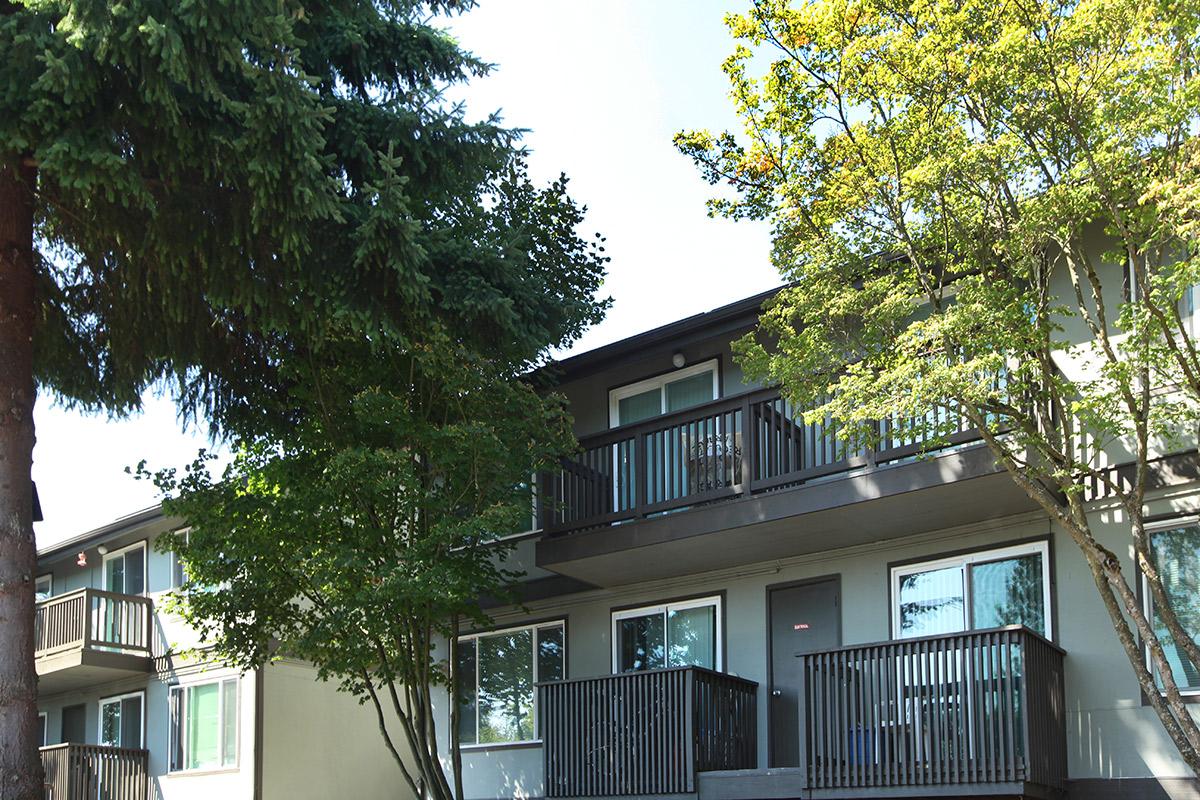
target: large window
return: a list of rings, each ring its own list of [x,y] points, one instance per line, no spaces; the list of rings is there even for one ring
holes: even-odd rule
[[[104,580],[104,589],[113,592],[134,595],[140,595],[145,592],[146,582],[146,547],[144,541],[103,556]]]
[[[626,425],[664,414],[712,401],[719,395],[717,363],[715,359],[673,371],[669,373],[615,389],[610,392],[610,421],[612,426]]]
[[[893,627],[895,638],[908,638],[1014,625],[1023,625],[1046,636],[1051,634],[1049,614],[1050,600],[1049,545],[1043,541],[896,567],[891,570]]]
[[[171,550],[171,589],[177,589],[181,588],[187,583],[187,578],[186,569],[177,550]],[[190,537],[190,529],[185,529],[177,532],[177,535],[182,538],[184,546],[188,544]]]
[[[1158,568],[1167,597],[1185,631],[1194,637],[1200,634],[1200,523],[1195,517],[1175,520],[1148,528],[1153,558]],[[1174,677],[1179,686],[1200,693],[1200,669],[1188,659],[1182,646],[1172,637],[1159,617],[1147,587],[1143,585],[1143,595],[1157,635],[1163,646]]]
[[[36,602],[41,602],[50,598],[53,594],[53,581],[52,574],[45,574],[37,577],[35,583],[35,598]]]
[[[170,687],[170,771],[228,769],[237,765],[238,727],[238,679],[231,678],[207,683]]]
[[[617,673],[686,666],[697,666],[721,670],[721,597],[715,596],[698,599],[618,611],[613,613],[613,670]]]
[[[141,748],[143,741],[144,713],[144,692],[138,692],[102,699],[99,704],[99,744],[116,747]]]
[[[565,679],[565,627],[562,621],[545,623],[461,637],[457,644],[456,678],[460,700],[459,727],[459,743],[482,745],[536,741],[537,735],[535,683]]]

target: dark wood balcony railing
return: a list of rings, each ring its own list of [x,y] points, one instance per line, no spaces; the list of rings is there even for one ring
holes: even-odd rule
[[[802,412],[773,389],[746,393],[582,438],[578,454],[562,461],[560,469],[540,476],[540,527],[549,532],[560,532],[621,522],[715,501],[797,485],[813,479],[908,458],[922,451],[921,429],[894,419],[877,424],[880,444],[876,449],[848,446],[830,420],[805,423]],[[959,417],[946,413],[942,418],[946,445],[958,444],[979,438]]]
[[[148,775],[148,750],[77,744],[61,744],[42,748],[40,752],[45,776],[45,798],[52,800],[147,800],[149,788]]]
[[[1065,703],[1063,685],[1063,650],[1027,628],[1014,627],[849,647],[803,656],[804,693],[802,718],[809,787],[813,789],[844,789],[964,784],[1028,783],[1061,790],[1066,780]]]
[[[35,651],[38,658],[67,650],[97,648],[146,655],[150,655],[151,639],[152,602],[149,598],[86,588],[48,599],[37,604],[35,624]]]
[[[539,709],[545,768],[546,797],[581,797],[691,793],[696,791],[696,773],[713,770],[752,769],[756,766],[757,683],[702,668],[690,667],[631,673],[588,679],[539,684]]]

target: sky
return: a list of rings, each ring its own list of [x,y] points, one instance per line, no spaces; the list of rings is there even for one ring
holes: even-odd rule
[[[464,47],[497,67],[491,75],[460,91],[472,117],[500,111],[505,125],[525,129],[532,177],[547,181],[565,171],[573,198],[589,207],[583,234],[603,233],[611,262],[602,293],[615,301],[606,319],[583,335],[570,352],[582,352],[777,286],[780,279],[769,261],[769,233],[765,224],[709,219],[704,202],[713,192],[689,160],[675,152],[670,140],[679,129],[737,129],[720,64],[733,48],[722,21],[724,14],[748,4],[707,0],[482,0],[476,9],[447,23]],[[37,431],[33,473],[46,520],[35,525],[39,547],[81,533],[158,502],[153,486],[124,472],[145,458],[150,468],[184,466],[209,444],[203,427],[182,431],[170,398],[147,396],[142,414],[118,421],[65,409],[42,396],[34,412]]]

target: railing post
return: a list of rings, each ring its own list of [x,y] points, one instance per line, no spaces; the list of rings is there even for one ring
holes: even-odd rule
[[[91,590],[87,588],[83,595],[83,611],[84,615],[83,626],[83,636],[82,647],[86,649],[92,646],[93,638],[93,611],[92,607],[93,597]]]
[[[1031,727],[1030,682],[1031,662],[1029,647],[1031,639],[1022,628],[1012,633],[1019,652],[1020,675],[1015,676],[1019,681],[1019,698],[1022,729],[1021,733],[1022,737],[1021,757],[1017,761],[1017,778],[1023,780],[1031,780]]]
[[[142,609],[145,616],[145,634],[144,647],[149,656],[154,656],[153,635],[154,631],[153,626],[154,617],[153,612],[152,601],[148,598],[143,598]]]
[[[544,533],[552,530],[552,521],[551,510],[553,503],[551,488],[552,483],[549,471],[542,470],[537,473],[535,492],[538,525]]]
[[[696,723],[695,708],[696,702],[695,669],[686,669],[684,673],[685,732],[684,753],[685,763],[684,768],[687,793],[695,791],[695,786],[697,767],[696,762],[698,743],[698,731]]]
[[[807,788],[811,787],[808,742],[810,724],[808,714],[809,668],[808,670],[809,659],[807,655],[800,655],[798,659],[800,667],[801,679],[798,684],[797,708],[799,754],[799,762],[802,778],[802,785]],[[767,703],[772,702],[768,692]]]
[[[881,426],[879,421],[871,422],[871,428],[873,437],[873,441],[868,444],[864,448],[864,457],[868,468],[873,470],[877,465],[877,454],[880,443],[879,438],[881,434]]]
[[[741,412],[742,416],[741,433],[742,442],[741,453],[741,494],[746,495],[751,494],[753,489],[753,464],[757,462],[753,451],[757,446],[754,436],[754,426],[752,422],[752,411],[754,407],[748,397],[743,401]]]
[[[631,445],[634,450],[634,463],[635,467],[634,486],[634,508],[635,516],[643,519],[646,515],[645,509],[648,502],[648,493],[647,489],[649,476],[647,472],[648,462],[644,441],[645,437],[645,432],[639,429],[634,431]]]

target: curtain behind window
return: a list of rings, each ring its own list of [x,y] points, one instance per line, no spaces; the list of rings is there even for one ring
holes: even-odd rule
[[[709,402],[713,400],[713,372],[710,370],[666,384],[665,388],[666,402],[666,412],[672,412]]]

